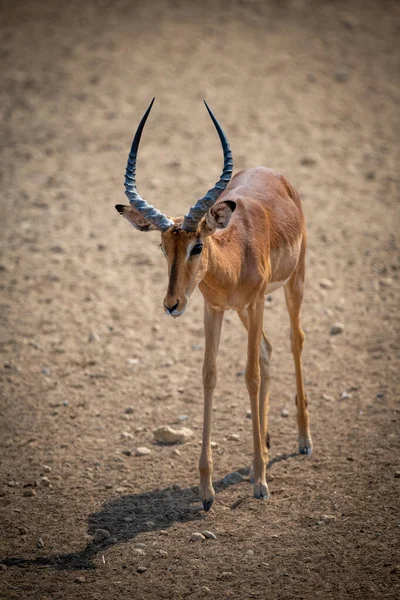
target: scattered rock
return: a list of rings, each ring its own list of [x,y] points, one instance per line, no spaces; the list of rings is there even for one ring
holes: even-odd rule
[[[175,448],[174,450],[173,448],[172,454],[176,456],[181,456],[181,451],[180,453],[179,449]]]
[[[330,279],[324,278],[318,281],[321,288],[326,289],[331,289],[333,285],[333,283]]]
[[[317,160],[314,158],[309,156],[305,156],[300,159],[300,163],[301,165],[311,167],[316,165],[317,164]]]
[[[342,323],[336,322],[338,323],[334,323],[331,327],[330,332],[331,335],[336,335],[342,333],[344,330],[344,326]]]
[[[348,30],[353,30],[358,25],[358,21],[357,18],[352,15],[348,13],[343,13],[345,14],[342,14],[340,19],[343,26]]]
[[[335,81],[342,83],[346,82],[349,78],[349,73],[345,70],[340,70],[336,72],[334,76]]]
[[[123,439],[127,439],[131,440],[135,438],[134,437],[132,433],[126,431],[122,431],[124,432],[121,432],[121,436]]]
[[[227,440],[232,441],[240,441],[240,435],[238,434],[232,433],[227,436]]]
[[[127,450],[123,450],[122,453],[123,454],[129,457],[133,456],[132,455],[132,451],[128,449]]]
[[[281,412],[281,416],[284,417],[288,417],[289,415],[289,411],[286,409],[282,409]]]
[[[380,278],[379,282],[381,286],[389,287],[389,286],[393,285],[393,279],[390,277]]]
[[[333,398],[325,393],[324,392],[321,394],[321,398],[327,401],[332,401]]]
[[[75,576],[74,582],[77,583],[82,584],[86,582],[86,580],[85,576],[81,575],[76,577]]]
[[[206,539],[204,535],[198,532],[196,532],[191,535],[190,540],[192,542],[200,542],[205,540]]]
[[[211,592],[210,588],[209,588],[206,586],[202,586],[201,590],[206,594],[209,594]]]
[[[43,368],[42,366],[41,373],[46,376],[50,376],[51,374],[51,369],[48,367],[44,366]]]
[[[341,394],[340,399],[343,400],[349,399],[352,398],[352,394],[347,392],[348,391],[343,391]]]
[[[51,467],[47,465],[43,465],[42,469],[44,470],[42,471],[48,473],[51,472]]]
[[[218,442],[212,441],[210,443],[211,448],[214,449],[218,448]]]
[[[135,456],[139,457],[143,456],[148,455],[151,453],[151,450],[145,447],[137,447],[135,451]]]
[[[193,431],[187,428],[174,429],[168,425],[164,425],[157,428],[153,431],[154,439],[158,442],[164,444],[170,444],[179,443],[183,444],[193,437]]]
[[[253,556],[254,554],[254,550],[250,549],[248,549],[245,554],[247,555],[245,556]]]
[[[158,550],[158,555],[163,557],[167,557],[168,556],[168,552],[161,549]]]
[[[146,553],[144,549],[142,548],[137,548],[137,547],[133,549],[134,552],[139,555],[144,556],[146,555]]]
[[[140,363],[140,360],[136,358],[128,358],[126,361],[127,364],[132,366],[137,365]]]
[[[28,527],[24,526],[20,527],[19,526],[18,531],[19,535],[26,535],[29,531]]]
[[[188,420],[188,416],[186,415],[179,415],[178,417],[178,421],[181,422]]]
[[[96,529],[93,537],[93,541],[96,543],[100,543],[109,538],[110,538],[110,532],[104,529]]]
[[[245,371],[244,369],[239,371],[236,374],[237,377],[241,377],[245,375]]]
[[[145,522],[146,527],[150,528],[154,528],[155,524],[153,521],[149,520]]]
[[[163,530],[163,529],[159,531],[159,534],[164,536],[168,536],[169,534],[170,533],[166,530]]]
[[[331,514],[325,514],[327,515],[322,515],[322,517],[321,517],[323,521],[328,522],[330,521],[331,522],[336,520],[336,516]]]
[[[183,387],[178,387],[177,389],[178,393],[183,394],[185,390],[185,388]]]
[[[208,539],[217,539],[215,534],[212,532],[208,530],[204,530],[202,533],[203,536]]]
[[[134,408],[133,406],[129,406],[125,408],[125,412],[126,414],[130,414],[134,412]]]
[[[394,478],[400,478],[400,471],[395,471],[394,476]]]
[[[23,495],[25,497],[32,497],[36,496],[36,491],[32,488],[27,488],[29,489],[25,489]]]
[[[51,483],[48,477],[47,476],[43,476],[39,478],[37,482],[39,484],[37,485],[42,485],[48,487],[52,487]]]
[[[44,548],[45,544],[42,538],[40,536],[38,540],[37,541],[36,546],[39,550],[40,549]]]
[[[100,336],[96,333],[94,332],[90,332],[88,336],[88,342],[91,343],[97,342],[100,340]]]
[[[143,566],[138,566],[137,569],[137,573],[141,574],[147,571],[147,568]]]
[[[251,411],[249,408],[246,413],[246,418],[251,419],[252,416]]]
[[[232,485],[240,482],[244,480],[243,476],[238,472],[236,471],[234,472],[229,473],[222,479],[222,483],[225,485]]]
[[[369,181],[371,181],[375,180],[376,176],[376,173],[373,171],[368,171],[365,175],[365,179]]]

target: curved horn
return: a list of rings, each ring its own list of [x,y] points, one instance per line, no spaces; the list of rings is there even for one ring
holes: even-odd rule
[[[224,164],[222,173],[220,179],[213,188],[208,191],[205,196],[197,201],[195,205],[190,208],[189,212],[185,215],[182,227],[188,231],[196,231],[198,223],[216,201],[227,186],[232,176],[233,164],[232,153],[227,139],[219,123],[206,102],[204,101],[205,105],[217,131],[220,139],[224,155]]]
[[[135,210],[142,214],[144,218],[155,225],[159,229],[164,231],[175,223],[139,196],[136,187],[136,162],[139,145],[143,129],[154,102],[154,97],[140,122],[133,140],[127,163],[125,178],[125,193],[130,203]]]

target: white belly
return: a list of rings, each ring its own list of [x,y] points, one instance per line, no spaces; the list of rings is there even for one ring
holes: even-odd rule
[[[273,292],[284,285],[288,280],[284,280],[282,281],[271,282],[267,285],[266,292],[268,294]]]

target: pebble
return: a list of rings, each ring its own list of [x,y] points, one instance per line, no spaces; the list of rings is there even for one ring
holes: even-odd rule
[[[334,76],[335,81],[342,83],[346,82],[349,78],[349,74],[347,71],[343,70],[340,70],[336,72]]]
[[[311,167],[316,165],[317,164],[317,160],[314,158],[309,156],[305,156],[300,159],[300,163],[301,165]]]
[[[352,398],[352,394],[347,392],[348,391],[343,391],[341,394],[340,399],[343,400],[349,399]]]
[[[201,590],[205,593],[208,594],[211,592],[210,588],[209,588],[206,586],[202,586]]]
[[[254,550],[250,549],[248,549],[245,554],[248,556],[253,556],[254,554]]]
[[[158,550],[158,555],[163,557],[167,557],[168,556],[168,552],[161,549]]]
[[[178,417],[178,421],[181,422],[188,420],[188,416],[186,415],[179,415]]]
[[[133,406],[129,406],[125,408],[125,412],[126,414],[130,414],[134,412],[134,408]]]
[[[135,358],[128,358],[126,362],[129,365],[133,365],[131,366],[139,364],[139,359]]]
[[[26,535],[29,531],[28,527],[24,526],[20,527],[19,526],[18,531],[19,535]]]
[[[40,549],[44,548],[45,544],[42,538],[40,537],[37,542],[36,545],[38,549]]]
[[[133,549],[136,554],[143,556],[147,555],[146,554],[145,550],[141,548],[135,548]]]
[[[141,574],[147,571],[147,568],[143,566],[139,566],[137,567],[137,571],[140,575]]]
[[[338,322],[336,323],[335,323],[331,326],[330,333],[332,335],[336,335],[342,333],[344,330],[344,326],[342,323]]]
[[[208,530],[204,530],[203,532],[202,530],[202,534],[205,538],[210,539],[217,539],[215,534],[212,532]]]
[[[51,374],[51,370],[50,368],[45,366],[46,367],[42,367],[41,372],[42,374],[46,376],[50,376]]]
[[[126,431],[122,431],[124,432],[121,432],[121,436],[123,439],[127,439],[131,440],[135,438],[134,437],[132,433]]]
[[[94,332],[90,332],[88,336],[88,342],[91,343],[97,342],[100,340],[100,336],[96,333]]]
[[[159,531],[159,534],[164,536],[168,536],[169,534],[170,533],[166,530],[163,530],[163,529]]]
[[[42,466],[43,471],[47,473],[51,472],[51,467],[47,465],[43,465],[43,468]]]
[[[100,543],[105,540],[109,538],[110,538],[110,532],[104,529],[96,529],[93,537],[93,541],[96,543]]]
[[[148,455],[151,453],[151,450],[145,447],[137,447],[135,451],[135,456],[139,457],[143,456]]]
[[[82,575],[75,577],[74,582],[77,583],[82,584],[86,582],[86,578]]]
[[[324,278],[318,281],[321,288],[326,289],[331,289],[333,285],[333,283],[330,279]]]
[[[236,471],[234,472],[229,473],[222,479],[222,483],[225,485],[232,485],[240,482],[244,480],[243,476],[238,472]]]
[[[322,520],[327,521],[331,521],[331,522],[336,520],[336,516],[331,514],[326,514],[321,516]]]
[[[218,442],[212,441],[210,443],[211,448],[214,449],[218,448]]]
[[[394,476],[394,478],[400,478],[400,471],[395,471]]]
[[[148,528],[152,528],[156,525],[155,524],[153,521],[149,520],[145,522],[145,524]]]
[[[200,533],[196,532],[191,535],[190,540],[192,542],[198,542],[203,541],[206,539],[204,535]]]
[[[181,456],[181,451],[180,453],[179,449],[175,448],[174,450],[173,448],[172,454],[176,456]]]
[[[165,426],[160,426],[153,430],[153,435],[155,440],[160,443],[168,444],[179,443],[183,444],[193,437],[193,431],[187,428],[183,427],[179,429],[174,429],[168,425],[163,425]]]
[[[129,457],[133,456],[132,455],[132,451],[128,449],[129,450],[123,450],[122,453],[123,454]]]
[[[51,483],[48,477],[47,476],[43,476],[38,479],[38,483],[39,485],[43,485],[47,487],[52,487]]]
[[[393,280],[391,277],[387,277],[385,278],[381,278],[379,281],[379,282],[382,286],[386,286],[388,287],[392,285],[393,285]]]
[[[252,416],[250,408],[249,410],[247,410],[246,414],[246,418],[251,419]]]
[[[36,491],[32,488],[27,488],[29,489],[25,489],[23,495],[25,497],[32,497],[36,496]]]
[[[282,417],[288,417],[289,415],[289,411],[286,409],[282,409],[281,414]]]
[[[232,433],[227,436],[227,440],[232,441],[240,441],[240,435],[238,434]]]
[[[327,401],[331,401],[332,399],[332,397],[323,392],[321,395],[321,398]]]

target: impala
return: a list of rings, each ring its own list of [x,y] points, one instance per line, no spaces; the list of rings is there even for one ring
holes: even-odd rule
[[[305,223],[298,193],[283,176],[268,168],[260,167],[243,170],[232,177],[232,155],[228,141],[216,118],[206,103],[206,107],[220,138],[224,156],[224,164],[221,178],[207,194],[195,203],[184,217],[169,218],[141,198],[136,190],[136,159],[142,131],[153,104],[153,99],[137,129],[129,155],[125,177],[125,187],[130,206],[116,205],[118,212],[140,231],[160,230],[161,234],[161,248],[167,259],[169,280],[164,302],[165,312],[176,319],[184,314],[194,289],[198,286],[204,298],[205,353],[203,366],[204,416],[201,456],[199,462],[200,482],[199,491],[205,511],[209,511],[215,496],[212,481],[211,425],[213,395],[217,379],[217,357],[224,311],[232,309],[237,312],[248,334],[247,362],[245,379],[250,399],[254,450],[253,470],[254,482],[254,498],[267,499],[266,467],[268,460],[268,413],[271,346],[263,329],[265,295],[283,286],[291,325],[291,347],[295,365],[297,393],[296,397],[299,450],[301,454],[311,454],[312,444],[309,427],[309,416],[303,379],[301,358],[304,336],[300,321],[300,311],[303,295],[305,268],[306,236]]]

